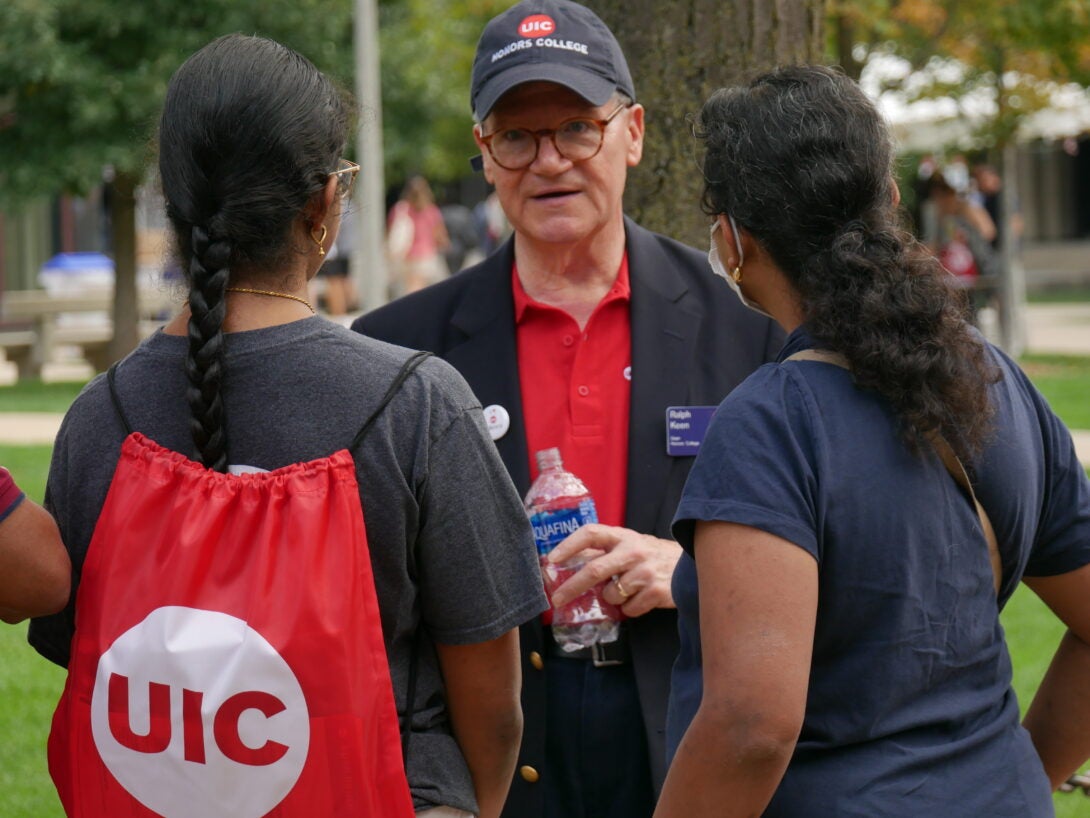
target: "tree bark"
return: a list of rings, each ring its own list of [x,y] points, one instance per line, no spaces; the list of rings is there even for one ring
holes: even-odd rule
[[[115,271],[113,303],[113,335],[108,352],[110,362],[119,360],[135,348],[139,341],[136,277],[136,237],[135,216],[137,177],[119,172],[111,183],[111,231]]]
[[[1001,225],[997,225],[1000,229],[1001,284],[1000,293],[1000,346],[1011,356],[1016,358],[1025,353],[1027,338],[1025,269],[1018,249],[1019,243],[1012,226],[1012,214],[1016,213],[1017,191],[1017,176],[1016,147],[1012,142],[1002,146],[1000,172],[1002,181],[999,210]]]
[[[1004,79],[1006,69],[1009,62],[1006,50],[997,45],[992,50],[992,70],[995,78],[997,138],[993,150],[998,159],[998,168],[1002,184],[1000,191],[999,216],[1001,224],[995,225],[1000,232],[999,344],[1008,355],[1017,358],[1024,353],[1026,345],[1026,288],[1024,267],[1017,249],[1018,243],[1013,235],[1011,220],[1017,198],[1016,126],[1011,126],[1009,115],[1010,101]]]
[[[847,14],[842,11],[835,16],[836,36],[836,48],[839,65],[847,75],[858,82],[861,76],[864,65],[854,55],[857,33],[855,24]]]
[[[703,185],[699,166],[700,144],[692,137],[692,124],[705,99],[716,89],[744,81],[747,77],[780,64],[822,61],[824,4],[823,0],[674,0],[668,4],[651,0],[592,0],[588,3],[618,37],[632,73],[638,100],[646,109],[646,134],[642,163],[629,174],[625,200],[626,212],[646,227],[700,247],[707,243],[707,220],[698,206]]]

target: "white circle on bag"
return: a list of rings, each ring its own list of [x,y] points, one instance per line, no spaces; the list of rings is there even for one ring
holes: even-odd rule
[[[496,404],[492,404],[483,409],[486,426],[490,436],[493,441],[499,440],[506,434],[510,427],[510,416],[507,410],[503,406]]]
[[[310,737],[309,713],[303,691],[292,669],[265,638],[241,619],[218,612],[178,606],[160,607],[115,640],[99,660],[91,703],[92,738],[104,763],[124,789],[147,808],[167,818],[260,818],[278,805],[293,788],[306,762]]]

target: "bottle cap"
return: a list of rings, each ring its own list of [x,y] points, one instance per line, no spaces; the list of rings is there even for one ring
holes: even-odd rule
[[[535,456],[539,470],[560,466],[562,462],[560,450],[554,447],[537,451]]]

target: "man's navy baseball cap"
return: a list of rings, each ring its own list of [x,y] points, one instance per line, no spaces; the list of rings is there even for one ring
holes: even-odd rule
[[[634,100],[635,94],[630,72],[620,47],[610,30],[590,9],[568,0],[524,0],[488,22],[478,43],[471,79],[471,105],[475,119],[479,122],[484,120],[501,97],[515,86],[532,81],[547,81],[567,87],[595,106],[604,105],[617,90]]]

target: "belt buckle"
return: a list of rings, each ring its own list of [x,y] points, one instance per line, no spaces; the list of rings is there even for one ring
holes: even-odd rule
[[[591,655],[593,664],[596,668],[618,666],[624,663],[619,659],[610,659],[606,657],[604,644],[594,642],[591,647]]]

